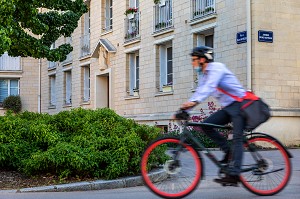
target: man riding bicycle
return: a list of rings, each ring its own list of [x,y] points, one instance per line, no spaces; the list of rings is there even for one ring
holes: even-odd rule
[[[202,127],[205,134],[218,144],[225,153],[224,159],[220,163],[228,163],[229,167],[229,173],[224,177],[219,179],[215,179],[215,182],[222,183],[237,184],[239,180],[239,176],[240,172],[243,154],[243,131],[245,127],[245,120],[241,114],[240,109],[242,103],[237,101],[230,96],[220,91],[223,90],[232,95],[240,98],[244,97],[246,92],[245,90],[236,77],[224,64],[213,61],[213,53],[212,48],[203,46],[193,48],[191,55],[193,68],[197,71],[199,80],[197,90],[189,100],[189,101],[182,104],[181,109],[185,110],[189,110],[205,100],[207,98],[211,96],[215,97],[219,102],[223,108],[204,120],[205,123],[211,123],[220,125],[224,125],[231,122],[233,123],[233,144],[231,150],[226,139],[219,133],[210,127]]]

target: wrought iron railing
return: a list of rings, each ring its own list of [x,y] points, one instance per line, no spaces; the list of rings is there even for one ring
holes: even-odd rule
[[[154,32],[156,32],[171,28],[172,26],[173,28],[173,13],[172,0],[167,0],[162,4],[156,4],[154,7]]]
[[[86,34],[84,35],[80,38],[81,42],[81,57],[85,56],[90,54],[90,34]]]
[[[192,20],[204,17],[205,16],[215,13],[215,0],[191,0],[192,16],[191,15]]]
[[[128,16],[125,19],[125,42],[128,42],[137,38],[139,38],[140,34],[140,16],[139,12],[136,12],[133,16],[132,18]]]

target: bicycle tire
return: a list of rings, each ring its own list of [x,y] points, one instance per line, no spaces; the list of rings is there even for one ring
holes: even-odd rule
[[[245,149],[244,154],[244,159],[242,169],[250,165],[255,165],[256,163],[248,150],[249,148],[249,144],[254,145],[258,152],[261,156],[263,160],[261,166],[256,170],[252,170],[248,172],[241,173],[240,180],[244,187],[251,192],[257,195],[264,196],[268,196],[273,195],[278,193],[284,189],[288,183],[291,175],[291,162],[288,155],[286,150],[276,139],[264,136],[255,136],[248,139],[248,144],[243,145]]]
[[[179,157],[180,163],[179,167],[174,166],[175,161],[171,159],[165,160],[164,161],[163,157],[169,157],[172,152],[170,145],[175,149],[174,145],[180,144],[180,140],[178,138],[170,137],[164,137],[156,140],[149,145],[145,150],[142,156],[141,165],[141,171],[142,177],[146,186],[154,193],[159,196],[165,198],[181,198],[186,196],[193,192],[199,184],[202,174],[202,165],[201,158],[198,152],[191,146],[187,144],[182,144],[184,151],[180,153]],[[155,150],[157,151],[161,150],[165,150],[165,154],[168,156],[158,156],[155,154]],[[160,172],[161,172],[161,176],[153,176]],[[184,183],[180,184],[183,179]],[[160,160],[161,162],[157,164]]]

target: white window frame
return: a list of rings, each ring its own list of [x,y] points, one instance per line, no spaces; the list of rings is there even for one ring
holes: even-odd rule
[[[160,91],[162,91],[162,87],[168,85],[173,86],[173,63],[173,59],[169,60],[171,59],[168,60],[167,54],[167,50],[171,48],[172,50],[172,58],[173,56],[173,49],[172,44],[167,44],[169,45],[159,45],[159,56],[160,64],[159,62],[160,74]],[[171,61],[172,63],[172,73],[169,73],[168,72],[168,66],[167,68],[168,61]],[[170,75],[171,74],[172,76],[172,82],[168,82],[168,74]]]
[[[70,70],[66,71],[64,71],[65,75],[64,73],[65,79],[65,104],[67,105],[71,105],[72,103],[72,71]]]
[[[113,0],[105,0],[105,30],[107,31],[112,30],[113,20]]]
[[[84,66],[83,69],[83,102],[89,102],[90,100],[90,66]]]
[[[12,90],[11,85],[11,81],[13,81],[17,80],[18,81],[18,85],[17,90],[18,91],[17,95],[20,95],[20,79],[0,79],[1,80],[3,81],[7,81],[7,96],[3,98],[3,100],[7,97],[11,95],[11,88]],[[3,103],[3,102],[4,101],[0,102]]]
[[[139,8],[139,0],[129,0],[129,7],[132,8]]]
[[[140,90],[139,89],[140,75],[140,59],[138,51],[137,53],[133,53],[129,54],[129,91],[130,95],[131,95],[135,94],[133,93],[134,89]],[[139,78],[136,77],[138,76]]]
[[[51,75],[50,77],[49,75],[50,81],[50,94],[49,92],[50,98],[50,106],[56,106],[56,75]]]

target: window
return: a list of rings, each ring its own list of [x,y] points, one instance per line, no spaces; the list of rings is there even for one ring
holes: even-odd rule
[[[105,0],[105,30],[107,31],[112,30],[113,18],[113,0]]]
[[[126,17],[125,20],[125,42],[126,42],[130,41],[139,37],[140,25],[140,21],[139,6],[139,0],[129,0],[129,8],[137,8],[137,12],[131,17]]]
[[[84,68],[83,66],[83,102],[87,102],[90,101],[90,68],[89,66],[85,66]]]
[[[156,4],[154,7],[154,32],[160,31],[166,29],[173,27],[173,15],[172,4],[172,0],[168,0],[163,2],[165,3],[161,5],[160,4]]]
[[[129,91],[130,95],[134,95],[134,92],[138,92],[139,88],[139,83],[140,79],[139,78],[139,54],[137,53],[131,53],[133,54],[129,54]]]
[[[48,64],[48,69],[52,69],[56,68],[56,62],[49,61]],[[56,48],[55,43],[55,41],[52,45],[51,43],[50,50],[51,50]]]
[[[88,12],[83,15],[83,28],[81,38],[80,37],[81,43],[81,55],[82,57],[87,55],[90,54],[90,9],[88,9]]]
[[[0,79],[0,103],[2,104],[5,98],[11,95],[19,95],[19,79]]]
[[[67,105],[71,105],[72,103],[72,78],[71,71],[65,71],[65,104]]]
[[[170,48],[167,48],[167,74],[166,72],[167,76],[167,85],[172,85],[173,77],[173,71],[172,56],[172,47],[168,47]]]
[[[192,19],[196,19],[199,18],[215,13],[215,0],[191,0],[192,2],[191,6],[192,10]]]
[[[138,8],[139,6],[139,0],[129,0],[129,7],[134,8]]]
[[[204,45],[209,47],[214,48],[214,28],[210,29],[200,32],[195,35],[196,39],[195,37],[194,44],[197,46],[202,46]],[[195,71],[194,73],[193,78],[193,88],[196,88],[198,84],[198,78],[199,80],[198,73],[197,75]]]
[[[161,45],[159,45],[159,71],[160,79],[159,77],[160,82],[159,85],[160,91],[167,92],[172,91],[173,81],[173,54],[172,45],[170,42],[169,44]],[[168,90],[167,91],[165,87],[167,87]]]
[[[208,30],[203,32],[202,32],[198,34],[197,35],[197,46],[204,46],[202,45],[208,46],[212,48],[214,47],[214,30]]]
[[[57,76],[53,75],[49,77],[50,79],[50,106],[55,106],[56,104],[56,77]]]

